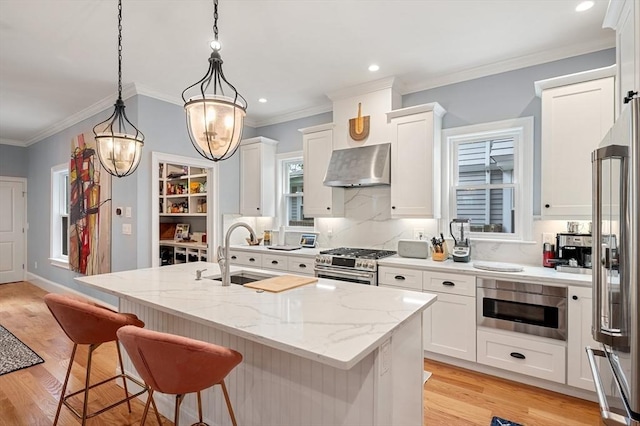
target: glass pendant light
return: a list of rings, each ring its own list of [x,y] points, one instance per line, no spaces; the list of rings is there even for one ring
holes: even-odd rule
[[[118,98],[116,102],[114,111],[110,117],[93,128],[97,147],[98,158],[103,167],[112,175],[118,177],[124,177],[133,173],[139,165],[144,143],[144,135],[128,119],[125,112],[125,107],[122,97],[122,1],[118,0]]]
[[[186,115],[188,132],[193,146],[201,156],[213,161],[225,160],[235,153],[241,140],[244,118],[246,114],[247,102],[237,91],[233,85],[227,81],[222,70],[223,62],[219,53],[221,46],[218,40],[218,0],[214,0],[214,40],[211,44],[212,52],[209,58],[209,66],[207,72],[203,78],[185,89],[182,94]]]

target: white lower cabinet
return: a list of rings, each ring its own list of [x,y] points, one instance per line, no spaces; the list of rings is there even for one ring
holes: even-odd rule
[[[475,308],[476,304],[475,297],[462,296],[436,292],[432,292],[437,294],[437,299],[433,305],[424,311],[423,317],[424,349],[428,351],[470,361],[476,361],[476,327]]]
[[[595,391],[593,380],[586,352],[584,348],[588,346],[595,348],[600,346],[597,342],[593,340],[591,333],[592,313],[592,289],[588,287],[580,287],[570,286],[568,290],[568,331],[567,354],[567,384],[573,386],[592,391]],[[599,361],[599,356],[595,358]]]
[[[286,255],[277,255],[268,253],[270,254],[262,254],[262,267],[272,269],[283,271],[288,271],[288,260]]]
[[[262,267],[262,255],[258,253],[253,253],[236,250],[230,250],[230,264],[246,266],[259,268]]]
[[[314,269],[315,263],[315,259],[311,257],[292,256],[288,256],[288,260],[287,267],[288,271],[301,275],[307,275],[312,276],[315,274]]]
[[[384,286],[396,287],[409,290],[419,291],[423,291],[422,271],[403,268],[388,267],[380,267],[378,271],[378,284]]]
[[[563,342],[555,343],[536,340],[529,336],[523,334],[521,338],[517,333],[490,331],[478,327],[477,334],[477,362],[486,365],[559,383],[565,383],[566,363],[566,348]]]

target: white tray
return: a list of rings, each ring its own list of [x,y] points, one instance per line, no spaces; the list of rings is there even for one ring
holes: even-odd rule
[[[521,266],[516,264],[493,262],[477,261],[473,263],[473,267],[484,270],[504,272],[521,272],[524,268]]]

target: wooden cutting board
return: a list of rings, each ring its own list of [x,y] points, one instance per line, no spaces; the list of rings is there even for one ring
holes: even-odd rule
[[[284,275],[282,276],[278,276],[255,282],[244,284],[244,287],[259,289],[271,292],[280,292],[308,284],[319,281],[317,277],[308,277],[289,275]]]

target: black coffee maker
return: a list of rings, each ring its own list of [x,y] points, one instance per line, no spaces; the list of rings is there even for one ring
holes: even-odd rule
[[[558,270],[569,268],[583,268],[590,269],[592,266],[592,238],[591,234],[568,233],[559,233],[556,237],[556,264]]]

